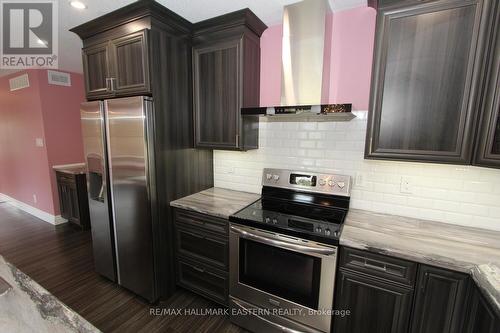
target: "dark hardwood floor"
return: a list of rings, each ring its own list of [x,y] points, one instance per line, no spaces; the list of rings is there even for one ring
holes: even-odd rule
[[[13,264],[98,328],[105,332],[246,332],[231,324],[225,316],[177,315],[162,315],[156,316],[150,314],[151,306],[131,293],[103,278],[93,271],[93,264],[90,231],[82,231],[67,224],[55,227],[5,203],[0,203],[0,255]],[[196,309],[201,312],[207,309],[218,309],[217,305],[185,290],[179,289],[174,296],[153,308],[158,309]]]

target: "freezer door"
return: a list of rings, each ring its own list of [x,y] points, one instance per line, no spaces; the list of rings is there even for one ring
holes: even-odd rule
[[[113,232],[110,213],[111,211],[108,189],[107,161],[106,157],[104,107],[103,102],[97,101],[95,102],[89,102],[81,104],[81,119],[85,158],[87,170],[87,185],[89,201],[92,240],[95,269],[98,273],[106,277],[111,280],[116,281],[116,274],[114,254],[114,247]]]
[[[146,114],[151,108],[151,102],[145,97],[133,97],[109,100],[105,100],[108,140],[108,153],[111,193],[113,201],[113,210],[119,284],[152,302],[156,299],[154,271],[150,193],[149,189],[147,128],[148,126]]]

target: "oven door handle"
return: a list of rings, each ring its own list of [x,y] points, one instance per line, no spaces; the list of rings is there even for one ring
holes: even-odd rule
[[[269,320],[255,313],[251,315],[253,315],[259,319],[276,328],[280,331],[287,333],[303,333],[303,331],[299,331],[276,323]],[[236,305],[242,309],[246,309],[247,308],[233,298],[232,300]]]
[[[261,242],[265,244],[286,248],[307,253],[325,255],[332,255],[336,254],[336,249],[332,248],[315,246],[311,246],[300,244],[288,242],[281,240],[274,239],[252,233],[234,226],[230,226],[230,230],[240,235],[240,237]]]

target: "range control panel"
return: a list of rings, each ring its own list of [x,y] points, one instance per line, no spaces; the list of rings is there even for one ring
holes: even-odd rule
[[[337,175],[316,173],[304,171],[295,171],[280,169],[265,168],[263,172],[263,177],[262,182],[263,186],[269,186],[307,191],[312,192],[332,194],[346,196],[350,196],[351,186],[351,177],[347,175]]]

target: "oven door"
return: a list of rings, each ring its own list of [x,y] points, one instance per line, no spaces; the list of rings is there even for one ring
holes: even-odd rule
[[[331,324],[331,313],[333,302],[333,296],[337,255],[337,248],[275,233],[242,226],[235,224],[230,225],[230,296],[248,302],[261,308],[276,310],[282,316],[309,326],[321,331],[329,332]]]

